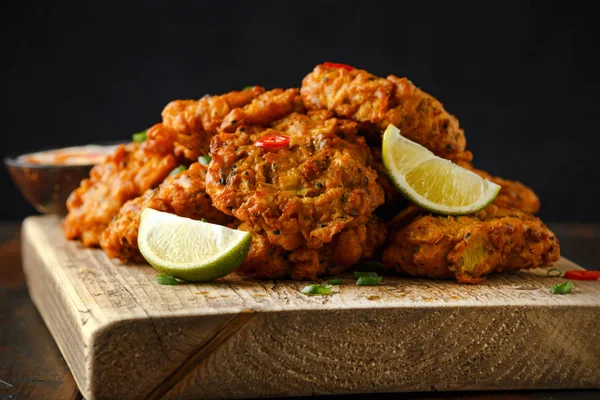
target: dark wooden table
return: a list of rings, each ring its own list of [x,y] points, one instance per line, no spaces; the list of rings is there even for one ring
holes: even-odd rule
[[[0,399],[82,399],[67,365],[35,307],[29,298],[21,265],[20,244],[20,222],[5,222],[0,224]],[[561,242],[562,254],[585,268],[600,270],[600,225],[554,223],[549,225]],[[357,396],[363,398],[415,399],[419,398],[436,399],[467,399],[471,400],[488,399],[492,400],[509,399],[600,399],[600,390],[562,390],[556,391],[456,392],[385,394]]]

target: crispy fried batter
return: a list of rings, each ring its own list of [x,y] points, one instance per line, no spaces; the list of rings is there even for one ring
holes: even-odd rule
[[[454,277],[461,283],[479,283],[489,274],[495,271],[512,270],[549,265],[558,260],[560,251],[558,239],[538,218],[514,209],[502,208],[492,204],[476,214],[456,217],[430,215],[413,206],[403,212],[389,226],[390,232],[383,255],[383,261],[387,268],[393,269],[413,275],[441,279]]]
[[[257,97],[253,101],[242,108],[233,109],[223,120],[221,125],[221,129],[226,132],[234,132],[240,125],[255,125],[268,126],[274,121],[292,112],[303,112],[303,106],[299,94],[299,90],[295,88],[285,90],[278,88],[267,92]]]
[[[198,100],[176,100],[167,104],[162,112],[163,124],[177,133],[174,150],[176,157],[184,158],[190,162],[195,162],[199,156],[208,153],[210,145],[210,140],[230,111],[248,104],[258,96],[264,93],[264,88],[257,86],[250,89],[239,91],[233,91],[224,95],[205,96]]]
[[[455,162],[459,165],[470,170],[483,177],[501,186],[501,190],[493,203],[501,207],[510,208],[514,208],[529,214],[536,214],[540,208],[540,199],[533,190],[520,182],[516,181],[508,180],[498,177],[493,176],[485,171],[477,169],[469,162]]]
[[[265,230],[269,242],[290,250],[303,246],[313,249],[331,241],[334,235],[346,228],[355,227],[366,223],[374,209],[384,201],[383,191],[377,182],[377,173],[368,166],[370,153],[362,137],[357,136],[356,122],[334,118],[326,110],[307,115],[293,113],[272,124],[272,128],[265,129],[257,126],[241,126],[232,134],[222,132],[214,137],[211,146],[212,161],[207,174],[207,190],[217,208],[247,223],[255,229]],[[269,134],[288,135],[291,140],[287,147],[272,151],[255,146],[256,139]]]
[[[386,225],[371,217],[367,223],[356,227],[346,229],[334,236],[331,242],[318,249],[309,249],[305,247],[298,247],[291,251],[286,251],[281,247],[270,243],[265,233],[254,230],[244,222],[238,229],[252,233],[253,238],[250,252],[240,267],[236,272],[256,278],[278,278],[291,277],[295,279],[314,279],[322,275],[336,275],[363,259],[374,258],[386,239]]]
[[[334,111],[337,115],[355,120],[361,123],[372,124],[377,131],[383,132],[390,123],[398,127],[404,136],[428,148],[437,155],[448,159],[471,161],[472,155],[466,149],[466,139],[457,119],[446,111],[438,100],[418,88],[410,80],[390,75],[386,79],[377,77],[364,70],[355,69],[350,71],[342,68],[334,68],[319,64],[313,71],[304,78],[301,93],[304,104],[308,109],[326,109]]]
[[[67,239],[81,239],[84,246],[95,246],[99,244],[101,234],[125,202],[140,195],[145,191],[158,185],[177,166],[177,162],[173,152],[174,133],[161,124],[157,124],[148,130],[148,140],[141,144],[132,143],[119,146],[113,155],[109,156],[104,162],[93,167],[90,174],[90,178],[82,181],[79,188],[72,192],[67,201],[68,214],[63,224],[64,234]]]
[[[212,206],[211,198],[205,192],[206,167],[198,163],[194,163],[186,170],[169,177],[155,189],[149,189],[141,196],[131,200],[124,204],[115,218],[103,233],[100,244],[109,257],[119,259],[124,262],[132,260],[143,261],[137,245],[137,240],[140,216],[141,211],[146,207],[197,220],[205,219],[209,222],[224,225],[232,222],[232,217],[224,214]]]

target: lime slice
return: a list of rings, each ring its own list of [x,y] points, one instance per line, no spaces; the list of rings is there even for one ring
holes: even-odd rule
[[[423,208],[438,214],[461,215],[475,213],[490,204],[496,197],[502,187],[470,171],[442,158],[438,157],[426,148],[402,136],[398,128],[390,124],[384,133],[382,148],[382,155],[385,168],[387,173],[398,189],[409,199]]]
[[[251,234],[222,226],[177,216],[173,214],[162,212],[146,207],[141,213],[138,240],[138,246],[143,256],[154,268],[163,273],[187,281],[209,281],[225,276],[237,268],[243,261],[247,255],[251,242]]]

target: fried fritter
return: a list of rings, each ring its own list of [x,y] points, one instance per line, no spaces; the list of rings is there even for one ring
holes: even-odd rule
[[[234,132],[240,125],[255,125],[268,126],[274,121],[292,112],[304,112],[298,88],[293,88],[285,90],[278,88],[267,92],[257,97],[251,102],[242,108],[233,109],[223,120],[221,125],[221,129],[226,132]]]
[[[124,204],[117,215],[102,234],[100,245],[110,258],[118,258],[121,262],[134,261],[144,262],[144,260],[139,251],[137,240],[141,211],[146,207],[197,220],[205,219],[209,222],[224,225],[231,223],[233,218],[224,214],[212,206],[212,202],[205,190],[206,167],[198,163],[194,163],[186,170],[169,177],[155,189],[149,189],[141,196],[131,200]]]
[[[388,227],[390,231],[382,258],[386,267],[415,276],[429,277],[440,279],[454,278],[462,283],[480,283],[489,273],[550,265],[559,259],[560,249],[558,239],[538,218],[515,209],[503,208],[492,205],[475,214],[455,217],[430,215],[413,205],[399,215]]]
[[[386,233],[385,225],[374,218],[370,218],[367,223],[356,227],[345,229],[334,236],[331,242],[318,249],[309,249],[305,247],[298,247],[290,251],[285,251],[282,247],[271,244],[264,231],[255,231],[246,223],[241,224],[238,229],[250,232],[253,237],[249,254],[236,272],[256,278],[267,278],[272,279],[288,277],[295,279],[313,279],[323,275],[336,275],[349,268],[361,260],[374,258],[385,241]]]
[[[269,243],[280,246],[289,251],[301,246],[311,249],[318,248],[332,240],[334,235],[346,228],[356,227],[366,223],[374,209],[384,202],[384,194],[377,180],[377,173],[369,165],[371,154],[363,138],[357,135],[357,125],[353,121],[334,118],[330,112],[323,110],[307,114],[293,113],[273,123],[270,128],[242,125],[233,134],[222,132],[215,136],[211,144],[212,161],[207,173],[207,191],[218,209],[247,223],[254,229],[265,230]],[[290,138],[289,145],[274,151],[256,146],[256,141],[267,135],[284,135]]]
[[[306,109],[327,109],[333,111],[339,116],[349,118],[364,124],[372,124],[374,129],[382,133],[390,123],[399,128],[403,136],[426,147],[439,156],[453,160],[472,160],[472,154],[466,150],[466,141],[463,130],[459,126],[458,120],[444,109],[443,105],[436,99],[418,88],[406,78],[399,78],[391,74],[386,79],[375,76],[364,70],[337,68],[321,64],[304,78],[301,90],[301,95]]]
[[[195,162],[200,155],[208,154],[210,146],[210,140],[227,115],[234,109],[248,104],[258,96],[264,93],[264,87],[255,86],[250,89],[239,91],[234,91],[221,95],[205,96],[198,100],[176,100],[167,104],[161,113],[164,125],[176,133],[174,152],[177,157],[186,159],[188,163]]]
[[[506,208],[514,208],[529,214],[536,214],[540,208],[540,199],[533,190],[520,182],[505,179],[493,176],[485,171],[476,168],[469,162],[455,162],[459,165],[474,172],[482,177],[491,181],[501,186],[501,190],[493,203],[498,206]]]
[[[67,201],[68,214],[63,223],[64,234],[67,239],[80,239],[85,247],[98,246],[103,231],[125,202],[140,195],[145,191],[158,185],[178,164],[173,152],[174,133],[160,124],[156,124],[147,131],[148,140],[141,144],[133,143],[119,146],[115,152],[102,163],[93,167],[90,173],[90,178],[82,181],[79,188],[73,191]]]

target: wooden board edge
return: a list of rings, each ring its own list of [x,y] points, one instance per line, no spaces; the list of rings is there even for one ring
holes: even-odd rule
[[[74,302],[62,288],[69,283],[63,281],[69,277],[65,276],[59,276],[61,269],[57,268],[51,269],[44,266],[49,262],[56,262],[51,254],[41,254],[39,247],[32,243],[31,237],[41,234],[35,216],[24,219],[22,226],[21,237],[22,266],[26,279],[27,289],[32,300],[58,347],[72,373],[79,390],[85,395],[88,391],[89,382],[88,378],[89,373],[86,361],[89,357],[90,337],[92,332],[98,328],[96,321],[88,315],[89,311]]]
[[[600,374],[596,371],[600,361],[600,349],[596,344],[600,337],[600,321],[596,318],[598,308],[574,307],[570,313],[574,320],[569,325],[557,323],[565,313],[561,308],[542,310],[531,307],[512,306],[508,308],[437,310],[425,308],[417,309],[339,310],[260,313],[213,352],[200,360],[178,384],[165,394],[164,399],[194,398],[223,399],[408,392],[570,389],[600,389]],[[351,331],[352,340],[342,340]]]

